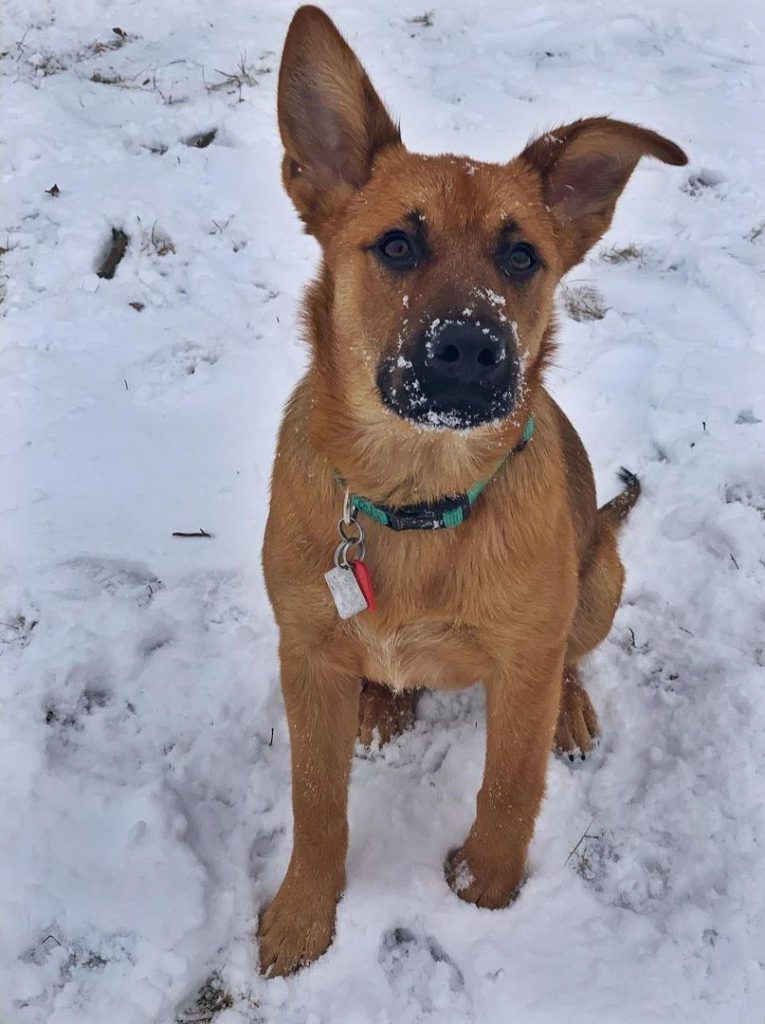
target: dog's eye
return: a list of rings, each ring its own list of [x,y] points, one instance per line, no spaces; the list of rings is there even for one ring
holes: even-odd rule
[[[399,269],[408,269],[417,266],[417,260],[410,238],[402,231],[391,231],[384,235],[377,244],[377,250],[384,263]]]
[[[526,243],[516,243],[500,251],[499,258],[502,268],[507,275],[515,279],[523,279],[532,275],[539,265],[539,259],[532,245]]]

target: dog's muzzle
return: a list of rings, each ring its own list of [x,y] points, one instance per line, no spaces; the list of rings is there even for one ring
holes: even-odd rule
[[[407,350],[383,360],[378,370],[377,383],[384,403],[401,417],[426,426],[456,429],[467,429],[505,417],[512,411],[520,378],[520,366],[515,341],[499,323],[484,318],[470,322],[462,320],[434,321]]]

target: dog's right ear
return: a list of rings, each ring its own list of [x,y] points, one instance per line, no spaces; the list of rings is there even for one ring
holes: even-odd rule
[[[401,143],[399,130],[389,116],[359,61],[327,15],[316,6],[302,6],[294,16],[287,34],[280,68],[278,90],[278,121],[285,152],[282,168],[284,185],[309,231],[314,232],[317,225],[338,199],[361,187],[369,178],[374,158],[385,147]]]

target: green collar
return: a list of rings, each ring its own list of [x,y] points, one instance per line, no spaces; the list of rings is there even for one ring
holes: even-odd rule
[[[526,423],[519,443],[504,457],[490,477],[478,482],[465,493],[446,497],[435,502],[395,507],[376,505],[364,497],[357,495],[350,495],[350,504],[376,522],[397,531],[410,530],[431,530],[457,527],[469,517],[472,506],[489,483],[511,455],[522,451],[533,437],[535,429],[535,418],[531,414]]]

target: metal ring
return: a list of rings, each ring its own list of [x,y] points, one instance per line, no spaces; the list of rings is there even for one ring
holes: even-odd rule
[[[338,523],[338,533],[342,541],[356,543],[363,543],[365,534],[363,527],[359,522],[352,520],[347,524],[342,518]],[[349,535],[347,531],[348,526],[354,526],[358,532],[356,536]]]
[[[349,525],[355,522],[357,517],[358,511],[352,500],[349,490],[346,488],[344,496],[343,511],[342,521],[345,525]]]
[[[351,563],[347,557],[351,548],[358,547],[358,552],[353,561],[359,560],[363,561],[365,554],[365,544],[362,538],[358,540],[348,540],[338,545],[335,551],[334,560],[336,566],[345,569],[350,569]]]

